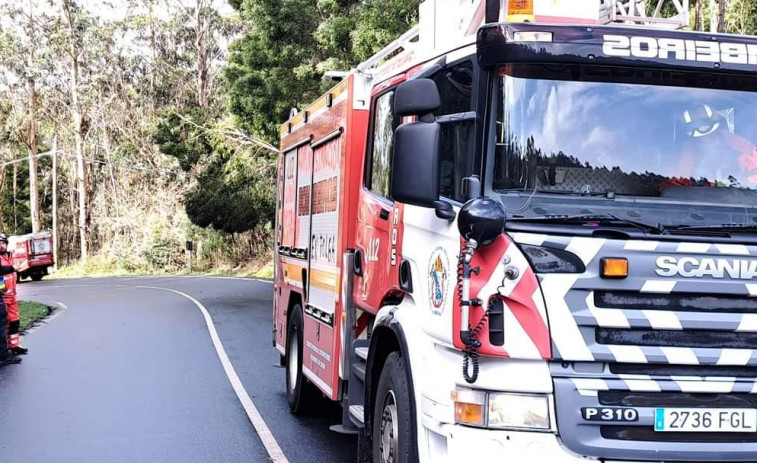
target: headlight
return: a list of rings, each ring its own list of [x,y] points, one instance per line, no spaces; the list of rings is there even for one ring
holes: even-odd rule
[[[533,395],[509,393],[500,393],[469,390],[459,390],[453,392],[452,396],[455,406],[455,421],[460,424],[472,426],[503,429],[551,430],[549,397],[545,395]]]
[[[550,430],[549,402],[546,396],[492,393],[488,395],[488,426],[495,428],[520,428]]]

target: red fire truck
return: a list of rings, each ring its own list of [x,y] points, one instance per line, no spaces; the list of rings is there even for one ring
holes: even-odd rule
[[[337,86],[282,124],[277,198],[273,341],[286,367],[286,394],[292,412],[303,413],[320,394],[343,405],[343,422],[336,428],[359,433],[359,461],[392,462],[511,461],[747,461],[757,455],[757,242],[757,125],[757,42],[756,38],[686,32],[688,1],[661,2],[652,13],[641,0],[425,0],[418,26],[346,75]]]
[[[19,274],[19,278],[23,279],[29,277],[34,281],[39,281],[46,275],[48,275],[48,268],[54,266],[52,235],[49,231],[9,237],[9,248],[13,253],[14,264],[19,267],[24,261],[28,262],[29,268]]]

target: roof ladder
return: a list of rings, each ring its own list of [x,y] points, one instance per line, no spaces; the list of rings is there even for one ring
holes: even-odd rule
[[[396,53],[411,49],[413,45],[420,35],[420,26],[415,26],[362,63],[357,66],[357,70],[360,72],[370,73],[374,71],[379,67],[388,63],[393,58]],[[386,58],[390,58],[387,62],[383,62]]]
[[[689,0],[657,0],[657,5],[651,15],[647,10],[644,0],[602,0],[600,7],[600,24],[620,23],[653,26],[668,29],[682,29],[689,26]],[[671,17],[662,17],[663,10],[670,10],[671,5],[677,14]]]

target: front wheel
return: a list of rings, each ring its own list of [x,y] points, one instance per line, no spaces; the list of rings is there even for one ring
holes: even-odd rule
[[[410,390],[407,378],[405,361],[398,351],[388,356],[383,368],[378,385],[373,418],[373,463],[416,463],[418,459],[413,450],[412,439],[413,432]]]
[[[40,273],[34,273],[32,275],[31,273],[31,278],[34,282],[42,280],[44,274]]]
[[[303,338],[304,326],[301,306],[298,304],[293,307],[291,316],[288,325],[288,340],[286,352],[286,394],[291,413],[298,415],[303,415],[312,411],[320,399],[317,388],[307,380],[302,371],[303,355]]]

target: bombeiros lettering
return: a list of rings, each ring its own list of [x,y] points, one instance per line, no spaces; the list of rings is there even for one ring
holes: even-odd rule
[[[683,257],[679,258],[671,256],[661,256],[656,259],[656,267],[655,271],[659,276],[666,277],[680,276],[686,278],[694,278],[709,277],[719,279],[727,278],[748,280],[757,277],[757,259],[736,259]]]
[[[619,57],[626,57],[666,59],[683,61],[757,65],[757,44],[751,44],[727,42],[650,37],[644,36],[630,36],[604,34],[603,53],[608,56]]]

